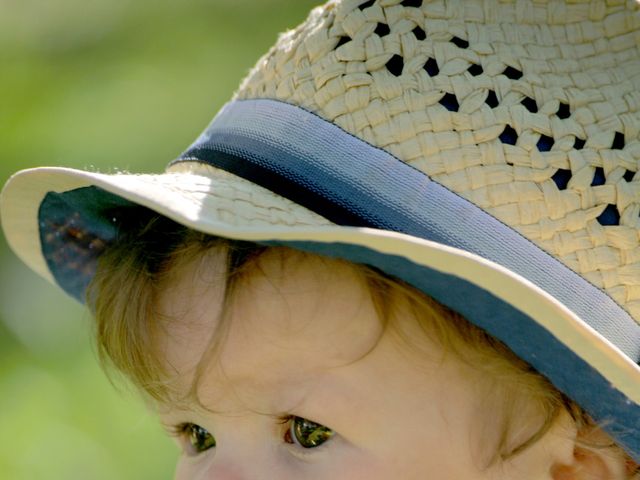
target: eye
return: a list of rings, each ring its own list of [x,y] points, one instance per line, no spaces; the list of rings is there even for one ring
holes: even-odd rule
[[[194,456],[212,448],[216,446],[216,440],[206,429],[196,424],[190,423],[185,423],[177,427],[178,436],[182,438],[184,442],[188,444],[185,449],[186,453]]]
[[[284,439],[286,443],[294,444],[306,449],[318,447],[333,437],[335,431],[325,426],[301,417],[293,416],[289,418],[290,425],[285,434]]]

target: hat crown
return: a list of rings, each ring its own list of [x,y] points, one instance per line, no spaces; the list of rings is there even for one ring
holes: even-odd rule
[[[495,1],[347,0],[330,2],[313,10],[304,24],[281,35],[275,46],[261,58],[234,95],[236,99],[270,98],[301,106],[373,145],[382,148],[510,226],[608,294],[640,322],[640,175],[636,175],[640,160],[640,14],[637,2],[525,2]]]

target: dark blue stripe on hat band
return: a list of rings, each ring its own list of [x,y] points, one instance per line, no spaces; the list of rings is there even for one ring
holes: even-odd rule
[[[203,133],[177,161],[200,161],[228,171],[256,183],[296,202],[338,224],[369,227],[398,231],[475,253],[504,266],[528,279],[558,299],[636,362],[640,361],[640,326],[604,292],[591,284],[511,228],[389,153],[369,144],[314,114],[294,105],[267,99],[231,101],[219,113]]]

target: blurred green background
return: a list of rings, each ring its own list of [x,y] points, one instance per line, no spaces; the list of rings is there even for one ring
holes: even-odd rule
[[[298,25],[318,0],[0,0],[0,185],[16,170],[48,164],[110,171],[116,168],[134,171],[159,171],[191,143],[231,94],[251,66],[275,42],[278,32]],[[25,268],[8,249],[4,237],[0,235],[0,478],[9,480],[60,479],[171,479],[177,450],[133,393],[117,393],[99,369],[89,339],[89,319],[84,309]]]

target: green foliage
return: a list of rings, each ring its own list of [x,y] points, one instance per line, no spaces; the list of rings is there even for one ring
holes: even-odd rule
[[[301,0],[90,0],[0,0],[0,185],[16,170],[43,165],[59,165],[102,170],[159,171],[192,141],[232,93],[246,72],[277,38],[277,33],[300,23],[317,1]],[[25,268],[7,248],[4,237],[0,236],[0,426],[0,479],[80,479],[154,479],[171,478],[177,450],[133,394],[116,393],[100,370],[90,346],[90,323],[83,309]]]

